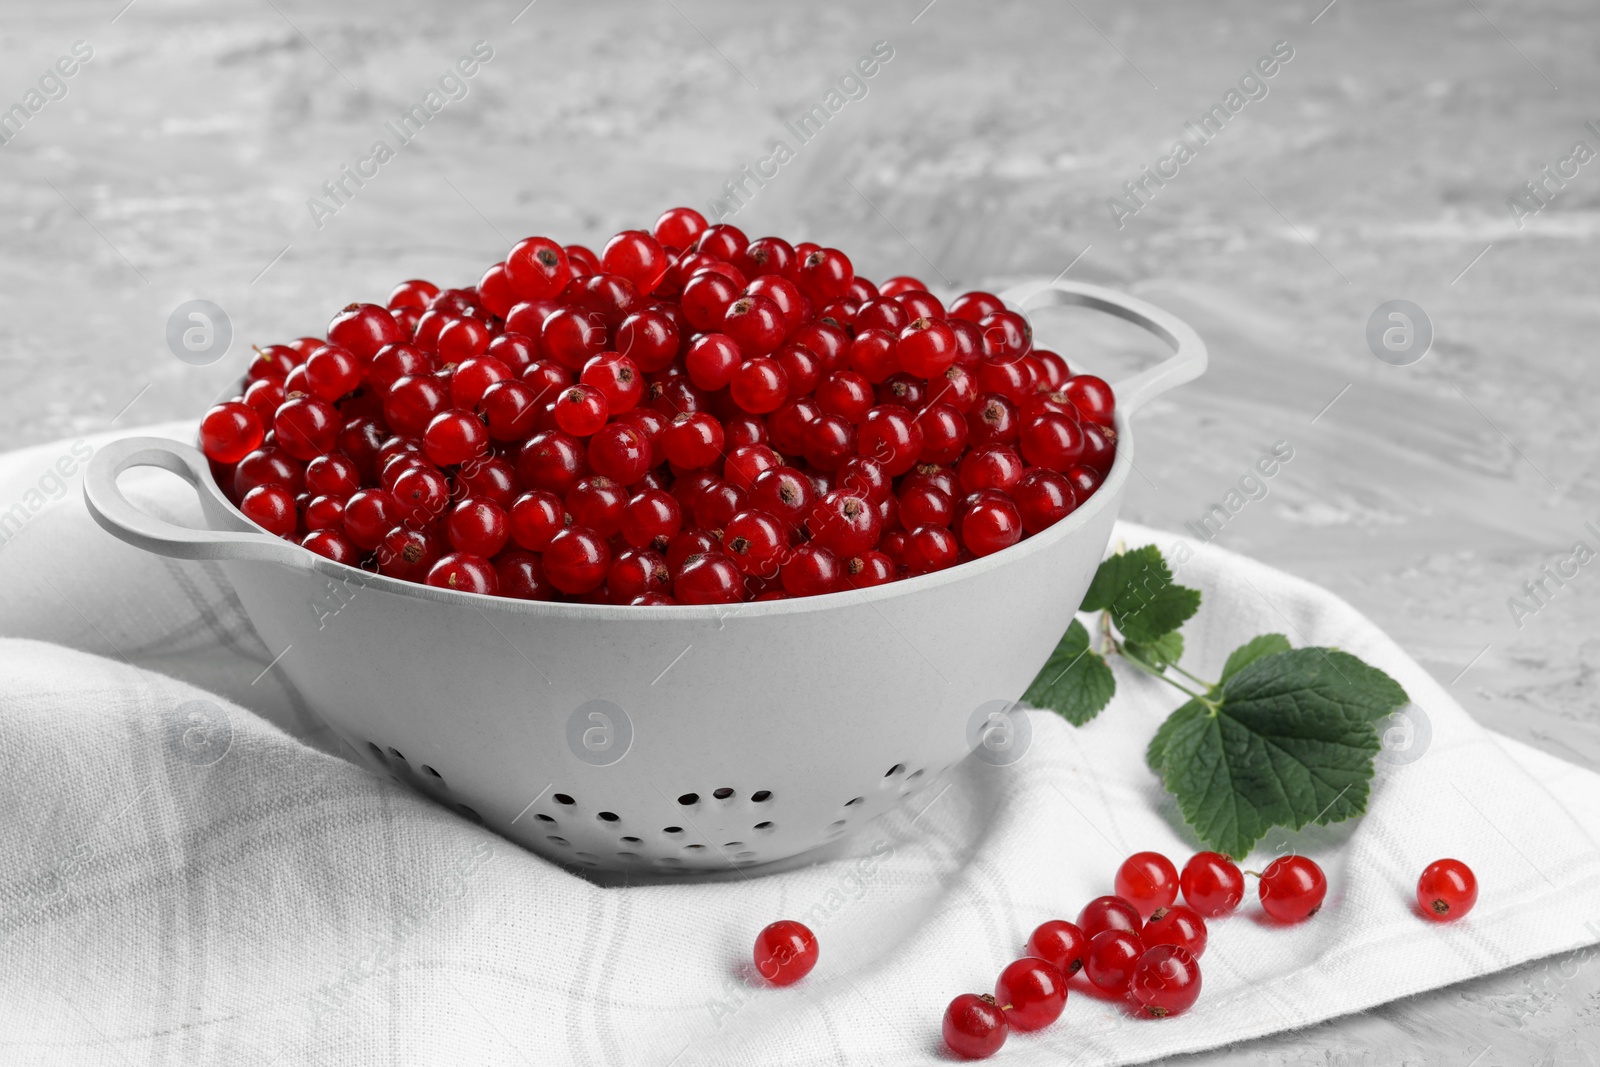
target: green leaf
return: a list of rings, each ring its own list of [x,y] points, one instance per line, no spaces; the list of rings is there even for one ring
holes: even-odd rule
[[[1236,649],[1229,656],[1223,669],[1219,684],[1223,683],[1251,663],[1266,656],[1291,650],[1291,645],[1288,639],[1280,634],[1265,634],[1257,637]]]
[[[1116,626],[1127,640],[1143,645],[1175,630],[1194,614],[1200,603],[1200,591],[1175,584],[1167,563],[1154,545],[1147,545],[1109,558],[1101,563],[1081,605],[1083,611],[1109,611]]]
[[[1206,708],[1199,700],[1191,699],[1173,711],[1158,729],[1147,747],[1146,758],[1148,766],[1159,775],[1164,775],[1165,758],[1167,744],[1174,733],[1190,720],[1206,713]]]
[[[1033,707],[1055,711],[1075,725],[1083,725],[1095,717],[1109,702],[1115,691],[1115,678],[1102,656],[1090,649],[1088,630],[1075,618],[1038,675],[1023,696],[1023,700]]]
[[[1273,825],[1297,830],[1310,823],[1327,824],[1360,815],[1366,808],[1375,757],[1381,746],[1374,722],[1406,703],[1404,690],[1384,673],[1337,649],[1308,648],[1265,655],[1242,667],[1220,687],[1220,702],[1202,713],[1186,712],[1165,724],[1163,743],[1149,752],[1185,818],[1207,846],[1235,857],[1244,857]]]
[[[1163,635],[1148,643],[1126,642],[1123,647],[1128,656],[1157,670],[1162,670],[1168,665],[1178,662],[1182,657],[1184,646],[1182,634],[1178,630]]]

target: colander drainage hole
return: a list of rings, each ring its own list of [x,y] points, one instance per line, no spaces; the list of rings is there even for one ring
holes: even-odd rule
[[[636,836],[624,836],[620,839],[623,843],[632,844],[638,844],[642,842],[642,839]],[[622,855],[626,853],[618,853]]]
[[[700,799],[698,793],[688,793],[681,795],[678,799],[678,803],[683,806],[691,806],[698,803]]]
[[[837,830],[843,828],[846,824],[846,820],[839,820],[830,824],[829,830]]]
[[[925,772],[925,769],[918,769],[910,774],[907,779],[909,781],[915,780],[923,776]]]
[[[903,773],[905,769],[904,765],[897,763],[886,772],[884,776],[886,778],[892,777]]]
[[[715,790],[713,794],[714,798],[718,800],[725,800],[734,796],[734,790],[727,787],[723,787]]]
[[[556,820],[552,817],[542,813],[536,813],[535,818],[542,822],[548,823],[553,825]]]
[[[387,762],[387,758],[382,748],[374,742],[368,741],[368,747],[374,756],[381,762]]]
[[[744,843],[741,841],[726,842],[722,847],[725,849],[739,849],[743,847]]]
[[[557,802],[565,806],[571,806],[575,805],[575,801],[571,796],[561,793],[553,794],[553,799]]]
[[[662,832],[670,835],[674,835],[683,833],[682,827],[676,826],[669,826],[664,828]]]
[[[858,796],[846,802],[845,807],[858,805],[864,802],[864,798]]]
[[[700,851],[704,850],[706,845],[696,843],[685,846],[685,851]]]
[[[752,794],[750,798],[753,803],[764,803],[771,799],[772,793],[767,790],[759,790]]]
[[[547,840],[555,844],[562,846],[566,846],[571,843],[564,837],[553,835],[547,836]]]
[[[426,774],[444,784],[442,776],[438,771],[429,765],[422,765],[421,770]]]
[[[770,832],[775,828],[775,824],[770,821],[764,821],[757,824],[752,829],[763,832]]]
[[[615,823],[620,821],[619,816],[614,813],[606,811],[602,811],[597,814],[597,818],[602,821],[610,823]]]

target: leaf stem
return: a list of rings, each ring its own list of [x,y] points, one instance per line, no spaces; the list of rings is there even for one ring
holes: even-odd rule
[[[1128,655],[1120,642],[1106,630],[1106,639],[1113,650],[1120,654],[1125,661],[1137,669],[1163,681],[1205,706],[1214,714],[1220,706],[1208,696],[1190,689],[1179,682],[1167,676],[1165,672],[1149,665],[1136,657]]]

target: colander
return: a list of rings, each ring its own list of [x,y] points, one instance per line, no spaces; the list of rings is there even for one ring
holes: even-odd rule
[[[1106,482],[1066,520],[1002,552],[940,572],[872,588],[776,602],[639,608],[501,599],[407,583],[333,562],[254,527],[224,496],[195,447],[157,438],[127,438],[101,448],[86,471],[85,500],[99,525],[124,541],[161,556],[218,561],[282,674],[360,759],[543,856],[567,866],[650,873],[723,871],[791,862],[840,839],[903,802],[970,753],[997,763],[1015,756],[1026,717],[1009,714],[1070,621],[1104,552],[1135,456],[1128,418],[1152,398],[1203,373],[1207,350],[1190,326],[1144,301],[1091,285],[1056,282],[1023,285],[1004,295],[1009,306],[1078,305],[1116,315],[1150,331],[1175,350],[1163,363],[1116,384],[1118,449]],[[121,494],[118,476],[139,465],[164,468],[196,487],[207,529],[177,527],[138,510]]]

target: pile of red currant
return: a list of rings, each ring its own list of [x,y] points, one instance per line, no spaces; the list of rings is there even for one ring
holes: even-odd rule
[[[911,276],[871,284],[840,250],[745,234],[674,207],[653,228],[616,234],[601,253],[535,236],[519,242],[472,287],[442,290],[425,280],[402,282],[383,305],[352,304],[334,317],[326,336],[258,349],[239,397],[211,408],[201,421],[200,442],[218,482],[250,520],[325,557],[402,579],[505,597],[630,605],[724,603],[822,594],[936,571],[1004,549],[1066,517],[1099,486],[1115,457],[1114,397],[1103,379],[1071,372],[1059,354],[1033,347],[1029,322],[988,292],[965,292],[947,307]]]
[[[1055,919],[1043,923],[1030,935],[1026,956],[1009,964],[999,977],[993,994],[960,994],[948,1005],[943,1022],[943,1037],[950,1050],[965,1058],[987,1058],[1002,1047],[1010,1030],[1036,1030],[1056,1021],[1065,1007],[1069,980],[1081,971],[1089,984],[1103,995],[1129,1003],[1141,1016],[1157,1018],[1180,1014],[1196,1003],[1203,984],[1199,962],[1208,942],[1207,921],[1236,911],[1245,893],[1244,873],[1229,857],[1210,851],[1194,854],[1180,873],[1168,858],[1156,852],[1139,852],[1123,862],[1115,877],[1115,895],[1098,897],[1084,906],[1075,923]],[[1279,925],[1301,922],[1316,914],[1326,898],[1327,880],[1319,866],[1307,857],[1287,854],[1272,861],[1259,875],[1258,896],[1264,913]],[[1427,865],[1416,889],[1417,913],[1433,922],[1451,922],[1466,916],[1478,899],[1474,872],[1459,860],[1441,859]]]

